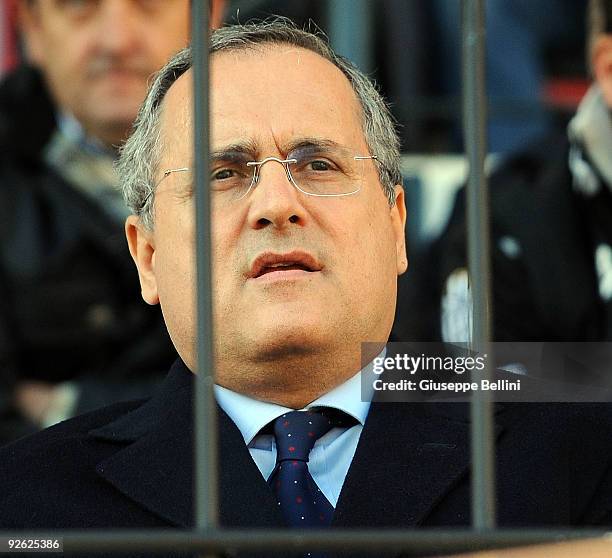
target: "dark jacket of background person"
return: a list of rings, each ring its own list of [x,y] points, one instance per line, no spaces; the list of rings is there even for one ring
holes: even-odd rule
[[[24,432],[8,408],[11,388],[19,380],[38,380],[53,383],[87,377],[91,381],[87,390],[82,390],[78,410],[86,410],[122,398],[149,393],[150,389],[130,391],[130,382],[149,384],[161,375],[175,356],[158,309],[146,306],[140,298],[137,277],[126,244],[122,227],[95,203],[70,185],[43,161],[42,152],[55,127],[54,109],[38,71],[25,67],[7,77],[0,90],[0,378],[5,417],[0,428],[0,444]]]
[[[490,177],[492,271],[493,275],[493,336],[496,341],[554,341],[605,340],[604,313],[597,289],[597,279],[589,246],[588,229],[585,225],[586,218],[571,187],[571,176],[566,162],[569,148],[566,139],[557,137],[552,142],[547,140],[509,160]],[[429,282],[429,295],[422,295],[419,302],[424,311],[414,311],[413,319],[426,315],[433,316],[428,323],[408,324],[396,323],[394,332],[398,335],[435,339],[442,338],[441,303],[445,296],[457,296],[449,282],[450,275],[466,268],[465,192],[460,191],[448,227],[439,241],[433,247],[427,258],[438,262],[438,267],[427,267],[414,272],[421,275],[421,283]],[[457,292],[465,285],[459,276]],[[399,296],[399,305],[409,301]],[[467,315],[463,314],[456,320],[465,320]]]
[[[612,340],[610,305],[606,270],[611,269],[606,254],[612,239],[612,191],[582,145],[564,135],[547,137],[504,162],[489,178],[490,195],[493,314],[493,340],[498,341],[593,341]],[[395,338],[458,341],[466,339],[468,315],[466,300],[467,275],[465,193],[462,189],[458,194],[450,221],[441,237],[419,261],[413,263],[416,279],[413,283],[403,282],[400,288],[398,315],[394,329]],[[593,182],[593,193],[589,194],[584,183]]]
[[[191,411],[194,375],[178,360],[158,393],[144,404],[122,403],[68,421],[0,449],[0,524],[4,529],[107,528],[188,528],[193,526],[193,432]],[[469,406],[461,403],[393,403],[373,402],[335,510],[332,528],[468,527],[470,523],[470,497]],[[498,525],[507,528],[611,525],[612,519],[612,475],[610,471],[612,422],[609,406],[590,404],[510,404],[496,407]],[[284,526],[273,493],[251,457],[240,431],[226,414],[219,410],[220,492],[220,525],[247,528],[276,528]]]
[[[591,228],[593,216],[583,198],[572,190],[572,177],[568,168],[569,145],[565,139],[542,142],[532,150],[510,161],[492,177],[492,235],[494,298],[494,339],[502,341],[590,341],[611,339],[606,323],[606,305],[600,296],[593,253],[595,248]],[[463,229],[465,206],[461,195],[451,223],[441,257],[449,273],[461,265],[459,258],[464,255],[464,244],[458,239]],[[605,187],[600,194],[600,211],[612,214],[612,199],[609,191]]]
[[[546,136],[502,163],[489,179],[492,285],[493,341],[612,341],[612,64],[612,3],[608,0],[592,0],[588,5],[589,32],[587,50],[593,81],[562,137]],[[420,260],[413,263],[416,281],[401,284],[395,337],[455,341],[466,341],[470,335],[471,296],[468,290],[466,240],[465,191],[460,191],[446,232]]]

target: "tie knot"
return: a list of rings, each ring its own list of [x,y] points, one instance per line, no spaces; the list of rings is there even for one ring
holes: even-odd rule
[[[307,462],[309,454],[317,440],[328,432],[332,427],[340,425],[331,414],[317,411],[292,411],[281,416],[274,421],[274,432],[277,448],[277,461],[291,460]]]

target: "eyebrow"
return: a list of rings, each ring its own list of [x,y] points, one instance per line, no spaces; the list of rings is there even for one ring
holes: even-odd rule
[[[210,155],[211,160],[230,160],[238,158],[241,155],[245,155],[255,160],[257,160],[261,150],[256,141],[251,139],[243,142],[237,142],[226,145],[218,149],[213,150]],[[288,154],[298,150],[303,150],[310,149],[324,152],[339,149],[346,149],[346,147],[330,139],[315,137],[303,137],[295,139],[282,147],[282,153]]]
[[[297,150],[309,149],[313,149],[321,151],[327,151],[341,149],[346,149],[344,146],[330,139],[313,137],[307,137],[305,138],[296,139],[286,146],[286,153],[290,153]]]
[[[222,160],[233,159],[240,155],[245,155],[251,158],[256,158],[256,155],[259,149],[255,141],[251,140],[233,143],[214,150],[210,154],[210,158],[214,160]]]

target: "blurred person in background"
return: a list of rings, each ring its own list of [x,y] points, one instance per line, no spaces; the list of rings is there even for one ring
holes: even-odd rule
[[[582,70],[581,59],[573,53],[579,52],[584,41],[584,16],[586,3],[573,0],[485,0],[486,42],[486,77],[489,106],[487,133],[489,152],[507,154],[523,150],[527,142],[532,142],[560,127],[544,101],[547,95],[547,81],[560,75],[575,74],[577,65]],[[433,32],[437,40],[433,47],[438,53],[439,66],[434,74],[442,93],[457,99],[457,106],[453,144],[461,150],[462,138],[459,104],[461,93],[462,42],[461,33],[462,3],[455,0],[434,0],[429,4],[433,14]]]
[[[18,4],[20,28],[29,64],[7,75],[0,87],[0,328],[0,443],[80,412],[120,399],[148,394],[175,356],[158,310],[142,304],[123,233],[123,222],[127,214],[117,187],[117,179],[113,166],[118,148],[127,136],[152,75],[176,52],[188,44],[190,33],[189,0],[24,0]],[[221,24],[222,0],[211,2],[211,23]]]
[[[493,337],[495,341],[587,341],[612,340],[612,0],[592,0],[588,7],[589,34],[588,55],[594,80],[563,136],[547,136],[504,162],[490,177],[491,240],[493,280]],[[424,282],[438,285],[431,298],[423,297],[417,316],[433,315],[440,321],[421,330],[422,338],[462,341],[469,338],[471,323],[471,301],[465,251],[465,198],[462,190],[458,195],[449,225],[430,253]],[[397,321],[395,331],[398,338],[408,326]]]

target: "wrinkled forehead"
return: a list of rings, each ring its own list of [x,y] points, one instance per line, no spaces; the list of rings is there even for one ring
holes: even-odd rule
[[[259,146],[262,152],[283,151],[283,147],[302,137],[318,137],[328,139],[357,151],[362,151],[367,147],[363,136],[360,104],[346,76],[332,63],[315,53],[301,48],[288,45],[262,45],[252,49],[215,53],[210,59],[210,141],[212,149],[247,141]],[[184,73],[170,88],[162,105],[162,137],[166,148],[175,157],[191,157],[192,141],[192,98],[193,76],[191,71]]]

